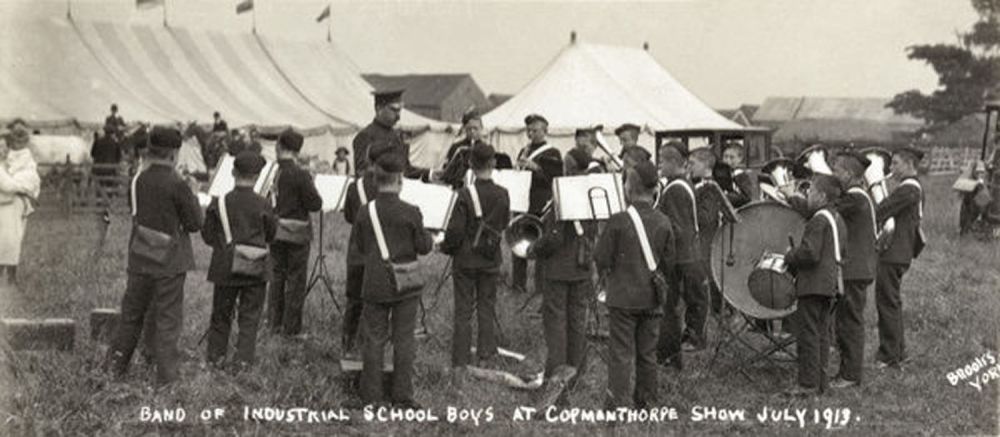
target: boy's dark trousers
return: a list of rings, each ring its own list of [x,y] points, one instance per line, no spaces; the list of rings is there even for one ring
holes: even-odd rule
[[[254,363],[257,333],[266,292],[266,283],[237,287],[216,285],[214,291],[209,333],[207,341],[207,360],[213,364],[221,364],[225,359],[227,352],[234,310],[238,305],[237,313],[238,335],[235,355],[233,361],[238,365],[245,366]]]
[[[145,317],[153,317],[152,325],[147,326],[153,347],[152,352],[156,362],[157,383],[161,385],[178,380],[179,354],[177,345],[183,321],[183,305],[185,273],[181,273],[171,276],[157,276],[145,274],[129,273],[127,280],[127,287],[122,300],[122,311],[120,324],[109,352],[108,363],[115,374],[122,375],[126,373],[143,329]]]
[[[576,281],[551,280],[546,282],[546,289],[542,291],[543,299],[543,322],[547,352],[545,371],[547,375],[552,375],[557,367],[565,364],[576,368],[579,376],[583,371],[582,367],[587,352],[586,325],[587,305],[590,298],[594,293],[592,282],[588,279]]]
[[[880,344],[876,356],[877,360],[890,364],[897,364],[906,358],[902,306],[900,289],[901,281],[909,266],[902,264],[880,262],[877,270],[875,288],[875,298],[878,317],[878,326]]]
[[[705,286],[704,275],[701,262],[678,264],[677,270],[679,277],[679,285],[681,292],[681,298],[685,302],[683,340],[687,340],[699,347],[706,343],[705,328],[709,306],[709,298],[708,291]]]
[[[473,310],[477,314],[477,354],[480,359],[487,359],[497,355],[498,349],[496,334],[496,296],[498,273],[497,268],[485,269],[469,269],[455,268],[453,272],[454,294],[454,322],[452,344],[452,366],[464,366],[470,364]]]
[[[610,327],[608,375],[608,398],[606,402],[608,407],[629,407],[634,403],[635,408],[644,408],[657,404],[657,367],[656,363],[657,335],[661,317],[656,310],[631,310],[616,308],[609,308]],[[631,386],[633,370],[635,375],[635,384]]]
[[[271,329],[289,336],[300,334],[302,327],[302,317],[305,295],[309,249],[309,245],[298,245],[276,240],[270,247],[270,252],[273,262],[273,277],[270,285],[269,302],[269,317]]]
[[[383,372],[384,348],[387,341],[391,340],[393,347],[392,402],[413,402],[413,365],[415,357],[415,331],[419,295],[399,301],[385,303],[365,302],[362,311],[360,333],[362,337],[363,363],[360,386],[362,401],[367,404],[383,401]]]
[[[836,341],[840,355],[839,376],[847,381],[861,382],[864,357],[865,338],[864,321],[864,311],[867,295],[867,287],[871,284],[872,280],[848,280],[844,282],[845,290],[844,296],[838,300],[836,305],[835,326]]]
[[[346,306],[343,323],[342,332],[342,351],[350,351],[355,349],[362,312],[363,304],[362,295],[364,272],[364,264],[358,265],[348,265],[346,273]]]
[[[521,290],[527,291],[527,280],[528,260],[515,256],[511,256],[511,264],[512,284],[515,288],[520,286]],[[536,260],[534,268],[534,287],[536,287],[535,293],[540,292],[537,288],[544,285],[543,270]]]
[[[682,269],[681,265],[678,265],[672,278],[671,288],[667,294],[666,299],[662,307],[663,314],[659,326],[659,336],[657,342],[656,354],[659,362],[670,362],[675,368],[680,368],[682,364],[681,344],[682,340],[682,318],[679,310],[679,306],[684,284]]]
[[[827,389],[827,378],[825,370],[828,359],[830,344],[830,327],[834,298],[829,296],[815,295],[799,296],[795,316],[795,331],[797,343],[798,375],[798,383],[801,387],[809,389],[818,389],[821,393]]]

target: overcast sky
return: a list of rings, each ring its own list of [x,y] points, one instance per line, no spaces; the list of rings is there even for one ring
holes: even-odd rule
[[[528,82],[569,42],[570,30],[576,30],[581,41],[638,47],[648,40],[653,56],[679,81],[714,108],[728,108],[743,103],[760,103],[766,96],[850,96],[887,97],[912,87],[928,91],[935,87],[936,77],[926,65],[905,59],[905,47],[914,44],[956,41],[956,31],[968,29],[977,16],[967,0],[682,0],[643,2],[414,1],[381,2],[348,0],[331,1],[255,0],[258,32],[295,39],[326,39],[327,23],[317,24],[314,19],[327,4],[332,5],[332,37],[366,73],[471,73],[486,93],[515,93]],[[236,0],[166,0],[170,25],[238,32],[250,31],[252,14],[235,15]],[[76,20],[104,20],[159,25],[162,21],[162,8],[136,11],[133,0],[114,1],[71,0]],[[38,0],[28,3],[0,0],[0,13],[4,18],[57,17],[65,15],[66,0]]]

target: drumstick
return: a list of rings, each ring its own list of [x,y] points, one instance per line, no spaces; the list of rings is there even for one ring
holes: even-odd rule
[[[788,236],[789,247],[793,249],[794,249],[795,245],[793,236],[790,233]]]

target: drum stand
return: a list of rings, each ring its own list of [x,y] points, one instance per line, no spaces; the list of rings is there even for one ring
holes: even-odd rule
[[[721,312],[715,315],[719,339],[706,369],[713,369],[722,349],[732,344],[739,344],[753,352],[752,356],[737,365],[736,369],[749,380],[753,382],[754,380],[748,369],[760,362],[766,360],[772,368],[778,366],[780,360],[772,355],[783,351],[794,358],[794,350],[790,347],[795,344],[795,339],[791,336],[784,338],[778,336],[770,329],[770,322],[774,319],[756,319],[745,314],[733,306],[733,311],[739,315],[740,319],[737,326],[731,326],[723,308]],[[769,325],[761,335],[769,342],[763,349],[744,337],[758,320],[762,320]],[[728,259],[719,263],[732,264],[733,254],[734,226],[729,226],[729,250]],[[720,265],[720,293],[725,301],[725,265]]]
[[[343,310],[335,297],[334,291],[325,262],[324,245],[324,214],[321,210],[319,214],[319,230],[318,253],[313,264],[310,277],[307,281],[306,291],[303,300],[308,296],[314,286],[321,280],[338,312],[343,313]]]

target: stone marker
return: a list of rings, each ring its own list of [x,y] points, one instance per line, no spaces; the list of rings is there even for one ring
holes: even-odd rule
[[[26,319],[4,318],[0,322],[4,336],[13,350],[41,350],[52,349],[68,351],[74,348],[76,322],[72,319]]]
[[[113,308],[95,308],[90,315],[91,338],[96,341],[103,343],[109,343],[111,340],[120,320],[120,310]]]

